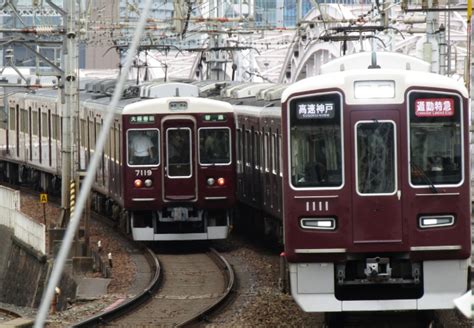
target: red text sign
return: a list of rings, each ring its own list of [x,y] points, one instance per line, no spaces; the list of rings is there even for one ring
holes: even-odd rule
[[[418,117],[448,117],[454,115],[454,103],[453,99],[449,98],[428,98],[424,99],[415,99],[415,115]]]

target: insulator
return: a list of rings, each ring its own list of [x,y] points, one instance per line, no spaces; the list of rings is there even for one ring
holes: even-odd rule
[[[51,34],[56,31],[55,30],[52,26],[40,26],[36,27],[36,34],[39,35]]]

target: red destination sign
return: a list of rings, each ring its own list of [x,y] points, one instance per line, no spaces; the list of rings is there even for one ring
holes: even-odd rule
[[[418,117],[449,117],[454,115],[454,100],[450,98],[428,98],[424,99],[415,99],[415,115]]]

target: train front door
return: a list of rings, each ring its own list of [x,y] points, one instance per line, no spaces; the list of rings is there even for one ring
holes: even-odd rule
[[[163,196],[165,201],[191,201],[197,199],[197,177],[195,163],[196,158],[195,123],[193,119],[178,119],[174,118],[166,119],[163,120],[164,152]]]
[[[396,243],[402,243],[402,214],[400,176],[400,146],[399,117],[397,111],[355,111],[351,113],[352,141],[352,175],[353,197],[353,240],[355,244]]]

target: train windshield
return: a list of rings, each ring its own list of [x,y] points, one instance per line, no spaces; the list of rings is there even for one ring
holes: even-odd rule
[[[187,128],[182,128],[178,129],[172,128],[167,129],[167,153],[168,157],[167,159],[168,177],[190,177],[192,172],[191,163],[191,129]]]
[[[448,184],[456,184],[462,182],[462,138],[461,107],[459,98],[436,94],[415,93],[410,96],[410,145],[411,181],[413,185]]]
[[[142,129],[138,130],[127,130],[128,150],[128,164],[131,166],[155,166],[159,164],[159,131],[156,129]]]
[[[340,96],[336,94],[330,94],[304,98],[300,98],[291,102],[290,107],[290,156],[291,182],[294,187],[340,187],[343,182],[343,175],[341,135],[341,103]]]
[[[395,127],[394,122],[386,122],[376,121],[374,122],[359,122],[356,126],[356,139],[357,145],[356,149],[357,155],[357,191],[361,194],[390,194],[396,192],[396,162]]]
[[[222,165],[231,164],[230,143],[230,128],[201,128],[199,131],[199,158],[200,164],[205,165],[221,164]]]

